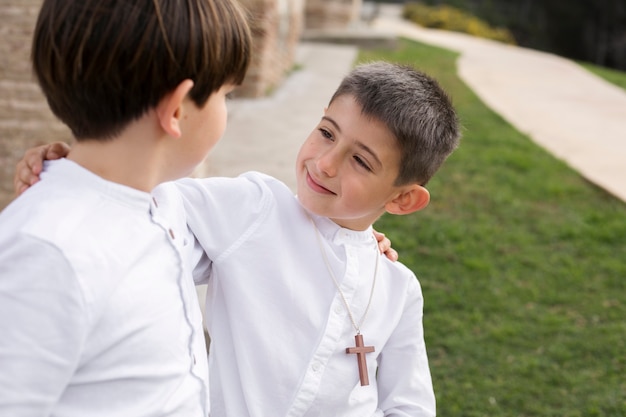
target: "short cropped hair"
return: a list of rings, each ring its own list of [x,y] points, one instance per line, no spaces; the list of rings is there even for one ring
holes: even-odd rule
[[[218,91],[225,83],[241,84],[250,61],[251,42],[249,29],[244,14],[232,0],[44,0],[34,32],[31,56],[34,72],[53,113],[69,127],[77,140],[88,139],[106,140],[118,136],[130,122],[141,117],[184,80],[190,79],[195,83],[189,95],[197,107],[202,107],[212,93]]]
[[[412,67],[384,62],[375,62],[358,66],[345,77],[331,99],[331,103],[339,96],[351,95],[361,107],[362,115],[382,121],[396,139],[401,153],[401,158],[396,185],[404,185],[410,183],[426,184],[447,158],[458,147],[460,136],[458,119],[450,98],[434,79]]]

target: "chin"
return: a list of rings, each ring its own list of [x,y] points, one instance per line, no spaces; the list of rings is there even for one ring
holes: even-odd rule
[[[309,200],[311,196],[307,196],[306,193],[300,194],[302,193],[298,192],[298,198],[301,205],[305,210],[313,214],[320,216],[324,216],[326,215],[315,208],[317,207],[311,205]],[[300,191],[300,189],[297,190]]]

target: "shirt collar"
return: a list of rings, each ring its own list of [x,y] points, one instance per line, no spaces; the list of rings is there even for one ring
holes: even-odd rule
[[[341,227],[328,218],[309,213],[324,238],[338,245],[364,245],[371,244],[374,239],[373,231],[371,226],[362,231],[353,230]]]
[[[42,179],[47,173],[62,175],[72,179],[76,185],[80,185],[90,189],[96,190],[100,193],[123,204],[142,210],[149,211],[154,204],[150,194],[127,186],[106,180],[97,175],[74,162],[63,157],[62,159],[50,161],[44,161],[44,169],[42,172]]]

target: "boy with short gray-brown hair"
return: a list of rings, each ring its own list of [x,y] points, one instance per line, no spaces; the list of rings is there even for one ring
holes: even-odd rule
[[[315,129],[301,146],[296,162],[297,197],[282,182],[259,173],[247,173],[237,178],[184,179],[155,189],[156,201],[180,201],[180,206],[170,211],[170,219],[183,217],[211,263],[207,269],[197,268],[195,274],[207,277],[207,324],[212,344],[209,358],[212,410],[218,416],[331,416],[354,417],[389,416],[434,417],[435,403],[422,327],[423,296],[416,275],[402,264],[379,256],[371,225],[384,213],[406,215],[425,208],[430,197],[425,185],[459,143],[458,119],[450,100],[434,79],[410,67],[381,62],[358,66],[343,80]]]

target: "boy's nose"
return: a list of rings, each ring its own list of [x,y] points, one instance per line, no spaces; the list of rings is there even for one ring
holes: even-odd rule
[[[330,150],[318,156],[316,163],[318,170],[324,174],[329,177],[334,177],[337,173],[338,160],[338,156],[336,152]]]

